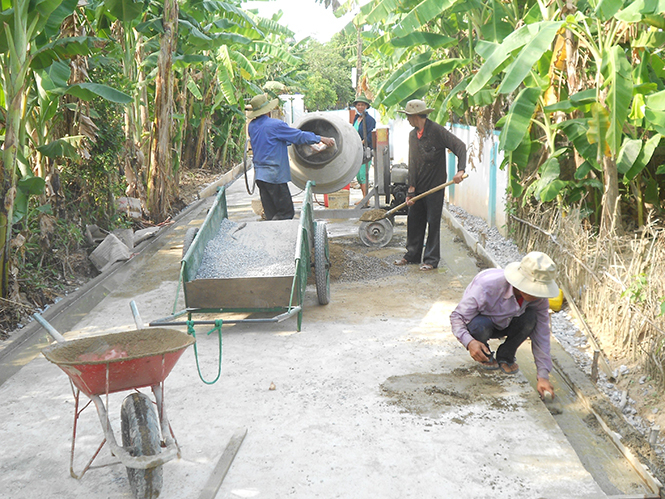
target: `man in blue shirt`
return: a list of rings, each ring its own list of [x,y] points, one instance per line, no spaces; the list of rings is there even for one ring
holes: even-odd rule
[[[256,183],[259,188],[260,196],[266,220],[274,220],[293,219],[295,214],[288,183],[291,179],[290,166],[287,147],[291,144],[315,144],[321,142],[331,148],[334,144],[334,139],[326,137],[322,137],[312,132],[304,131],[288,126],[284,121],[270,117],[269,113],[279,105],[279,99],[270,99],[265,93],[254,97],[250,100],[251,111],[247,117],[253,120],[247,125],[253,152],[253,159]]]

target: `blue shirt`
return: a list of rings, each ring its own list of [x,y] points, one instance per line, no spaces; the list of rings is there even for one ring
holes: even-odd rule
[[[474,339],[468,330],[467,324],[478,315],[488,316],[492,321],[496,329],[501,330],[506,328],[514,317],[522,315],[528,306],[536,309],[537,323],[535,329],[531,336],[532,350],[539,378],[548,379],[552,366],[550,351],[549,300],[544,298],[529,302],[525,301],[520,305],[515,297],[513,287],[505,278],[504,269],[490,269],[479,272],[466,289],[461,300],[450,316],[452,331],[459,341],[466,347]]]
[[[312,132],[299,130],[291,127],[284,122],[278,119],[271,118],[266,114],[253,119],[248,126],[248,130],[253,152],[253,159],[256,179],[273,184],[288,183],[291,179],[290,167],[288,155],[288,144],[314,144],[320,142],[320,136]]]

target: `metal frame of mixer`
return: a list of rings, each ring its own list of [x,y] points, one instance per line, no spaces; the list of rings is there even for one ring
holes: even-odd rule
[[[330,208],[313,210],[314,219],[345,219],[360,218],[367,208],[362,206],[369,203],[371,209],[381,209],[380,197],[385,195],[385,203],[389,205],[391,196],[391,171],[389,137],[389,129],[385,127],[379,127],[373,133],[373,151],[374,183],[360,203],[352,207],[337,209]],[[385,246],[391,240],[393,232],[393,224],[388,218],[371,222],[361,222],[359,229],[359,236],[363,243],[369,246]]]

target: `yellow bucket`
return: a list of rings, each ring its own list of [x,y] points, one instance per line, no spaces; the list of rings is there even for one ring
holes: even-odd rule
[[[557,297],[551,298],[549,300],[549,307],[555,312],[557,312],[561,310],[564,298],[563,293],[561,289],[559,289],[559,293]]]

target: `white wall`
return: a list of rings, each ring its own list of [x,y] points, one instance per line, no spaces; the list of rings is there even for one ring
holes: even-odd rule
[[[284,114],[284,120],[287,124],[292,125],[301,118],[304,113],[304,97],[302,94],[286,95],[287,94],[278,96],[283,103],[282,109]]]

